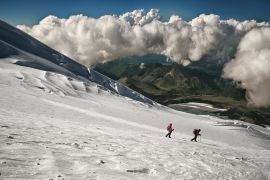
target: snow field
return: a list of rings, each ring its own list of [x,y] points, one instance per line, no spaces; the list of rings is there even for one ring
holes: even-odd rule
[[[87,85],[82,82],[57,74],[14,65],[0,60],[0,179],[117,179],[251,179],[268,179],[270,170],[270,151],[269,130],[236,121],[227,121],[208,116],[200,116],[179,112],[160,106],[151,107],[99,89],[94,83]],[[192,131],[195,127],[202,129],[202,141],[198,143],[190,142]],[[172,134],[172,139],[164,138],[168,122],[172,122],[176,133]]]

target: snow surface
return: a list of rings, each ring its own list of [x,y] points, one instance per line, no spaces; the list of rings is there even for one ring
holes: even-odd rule
[[[0,59],[0,174],[0,179],[121,179],[244,179],[270,179],[270,130],[239,121],[225,120],[209,116],[200,116],[177,111],[158,105],[151,106],[122,96],[116,95],[101,89],[96,83],[87,83],[55,73],[12,64],[16,58]],[[193,128],[202,128],[202,137],[200,143],[190,142]],[[165,138],[166,127],[171,121],[175,130],[171,139]]]
[[[211,111],[227,111],[227,109],[225,109],[217,108],[210,104],[204,103],[188,102],[190,103],[182,103],[185,105],[196,108],[206,108],[210,110]]]
[[[172,104],[171,103],[170,107],[176,109],[181,109],[179,110],[183,109],[188,108],[188,109],[199,110],[210,112],[214,112],[227,111],[227,109],[217,108],[210,104],[204,103],[189,102],[189,103]]]

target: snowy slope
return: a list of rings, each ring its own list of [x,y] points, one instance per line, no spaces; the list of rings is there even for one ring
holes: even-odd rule
[[[159,105],[122,85],[117,83],[98,73],[90,70],[42,44],[34,39],[0,21],[0,165],[0,179],[143,179],[268,179],[270,175],[270,130],[238,121],[224,120],[209,116],[199,116],[173,110]],[[193,128],[201,128],[203,136],[200,143],[190,142]],[[173,123],[175,131],[171,139],[165,139],[166,127],[169,122]],[[116,95],[124,95],[128,97]]]
[[[270,150],[269,131],[254,125],[237,123],[233,121],[226,121],[207,116],[198,116],[180,112],[158,106],[154,107],[119,96],[114,95],[101,89],[94,83],[87,85],[80,81],[69,78],[63,75],[16,65],[12,64],[13,60],[9,58],[0,60],[0,142],[0,178],[9,179],[142,179],[267,179],[269,175],[270,163]],[[202,141],[198,143],[190,142],[193,127],[202,128]],[[169,122],[173,123],[176,132],[171,139],[164,138],[165,128]]]
[[[113,80],[99,73],[92,69],[86,67],[69,58],[49,47],[25,33],[18,29],[13,27],[6,23],[0,20],[0,58],[15,57],[16,61],[15,63],[19,65],[31,67],[47,71],[55,72],[63,74],[73,78],[79,79],[87,83],[90,81],[94,82],[102,86],[103,88],[120,95],[128,97],[138,101],[147,103],[152,105],[157,104],[146,97]]]

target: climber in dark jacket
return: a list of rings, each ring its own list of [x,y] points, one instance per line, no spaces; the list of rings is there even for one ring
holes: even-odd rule
[[[195,129],[193,130],[194,138],[191,139],[191,141],[193,141],[197,142],[197,136],[201,136],[200,131],[202,130],[200,129]]]

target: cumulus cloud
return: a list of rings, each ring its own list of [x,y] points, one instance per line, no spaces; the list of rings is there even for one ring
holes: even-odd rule
[[[179,17],[174,15],[166,22],[160,20],[159,10],[153,9],[146,13],[142,10],[137,10],[118,16],[112,15],[108,15],[97,18],[93,18],[81,15],[71,16],[65,20],[54,16],[49,16],[40,21],[38,24],[31,27],[23,25],[17,27],[62,53],[88,66],[96,63],[103,62],[131,55],[143,55],[149,53],[163,54],[175,61],[186,65],[193,61],[198,61],[204,56],[210,54],[214,54],[213,59],[229,59],[229,55],[233,50],[232,45],[236,50],[237,43],[231,43],[236,39],[254,27],[262,26],[265,24],[260,24],[255,21],[251,21],[239,22],[235,20],[222,21],[218,15],[202,15],[188,22]]]
[[[270,106],[270,28],[266,28],[254,29],[252,30],[244,36],[239,45],[237,53],[234,59],[227,64],[224,68],[224,76],[235,80],[241,82],[241,86],[247,90],[248,96],[250,102],[257,106],[265,107]]]
[[[172,15],[168,21],[162,21],[158,10],[153,9],[148,12],[141,10],[136,10],[119,16],[113,15],[106,15],[99,18],[94,18],[81,15],[74,15],[66,19],[62,19],[51,15],[40,21],[39,24],[33,26],[19,25],[17,27],[51,47],[81,63],[87,66],[133,55],[144,55],[149,53],[165,55],[172,60],[183,65],[187,65],[195,61],[205,60],[223,64],[228,63],[224,70],[224,77],[229,78],[242,83],[242,87],[247,89],[249,98],[255,105],[262,106],[270,105],[269,100],[269,82],[269,52],[269,46],[264,45],[270,43],[264,39],[269,39],[265,32],[269,27],[269,23],[265,22],[259,23],[254,20],[238,21],[233,19],[225,20],[221,20],[219,16],[211,14],[207,15],[203,14],[189,21],[185,21],[180,17],[176,15]]]
[[[135,10],[132,12],[128,12],[120,16],[119,19],[126,21],[130,23],[130,25],[144,25],[153,21],[154,20],[158,20],[160,19],[159,10],[155,9],[151,9],[145,16],[145,14],[143,9],[139,9],[141,10]]]

